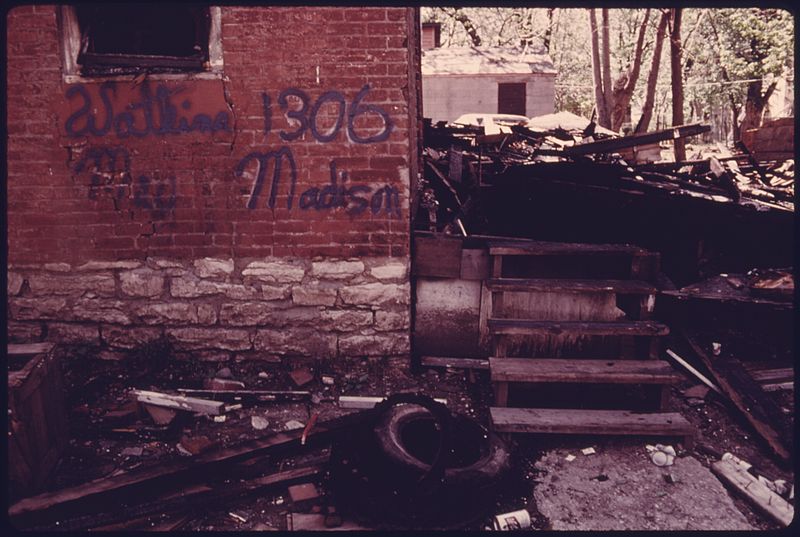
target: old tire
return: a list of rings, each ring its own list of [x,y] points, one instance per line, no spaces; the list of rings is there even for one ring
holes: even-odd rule
[[[473,490],[492,488],[510,466],[509,454],[501,439],[470,418],[459,415],[453,415],[450,449],[446,456],[444,481],[448,488],[469,487]],[[391,465],[414,476],[422,476],[431,469],[430,464],[436,456],[439,435],[434,417],[427,409],[417,405],[406,404],[393,407],[383,414],[374,428],[375,436],[384,457]]]

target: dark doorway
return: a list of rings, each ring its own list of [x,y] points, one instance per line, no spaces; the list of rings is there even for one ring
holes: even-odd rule
[[[498,83],[498,113],[505,114],[509,114],[526,115],[526,83]]]

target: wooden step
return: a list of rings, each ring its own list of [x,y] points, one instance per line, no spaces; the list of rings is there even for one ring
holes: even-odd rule
[[[493,256],[537,256],[560,255],[574,255],[589,254],[596,255],[608,254],[613,255],[641,253],[645,251],[635,245],[621,244],[602,244],[568,243],[537,241],[489,241],[489,253]]]
[[[684,438],[684,446],[689,448],[694,432],[692,425],[678,413],[640,412],[617,410],[500,408],[491,406],[490,413],[493,429],[498,432],[505,433],[585,434],[592,435],[618,435],[679,436]]]
[[[635,280],[606,280],[584,279],[548,279],[494,278],[486,281],[487,288],[492,291],[539,292],[570,292],[579,293],[590,292],[594,293],[607,292],[614,292],[620,294],[632,294],[647,295],[656,293],[656,288],[647,282]]]
[[[661,360],[643,360],[545,359],[492,357],[488,360],[492,382],[516,382],[549,383],[557,382],[576,383],[643,384],[670,384],[678,382],[681,377],[668,362]]]
[[[653,321],[624,321],[602,322],[574,321],[541,321],[525,319],[488,318],[488,325],[489,333],[500,335],[575,335],[598,336],[606,335],[629,336],[663,336],[669,334],[669,328],[664,324]]]

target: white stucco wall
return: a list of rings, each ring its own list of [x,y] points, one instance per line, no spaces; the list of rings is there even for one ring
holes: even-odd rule
[[[423,95],[423,116],[432,119],[434,123],[441,120],[450,121],[465,113],[498,113],[498,83],[526,83],[526,116],[530,117],[547,114],[554,112],[554,74],[506,75],[484,74],[486,75],[422,75]]]

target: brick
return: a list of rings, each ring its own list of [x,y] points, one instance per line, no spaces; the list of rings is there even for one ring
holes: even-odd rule
[[[130,271],[120,272],[120,278],[121,288],[124,293],[130,296],[141,297],[155,297],[160,296],[163,292],[165,279],[163,273],[147,268],[143,268]]]

